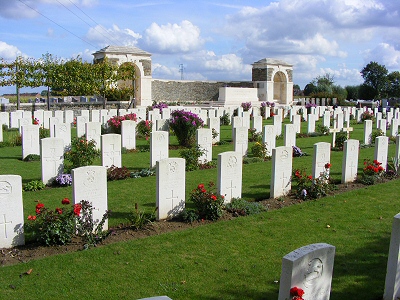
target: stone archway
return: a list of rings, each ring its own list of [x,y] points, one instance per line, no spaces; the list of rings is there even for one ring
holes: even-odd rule
[[[276,101],[281,104],[285,104],[286,103],[287,95],[287,80],[286,75],[281,71],[277,71],[279,72],[276,72],[273,78],[273,97],[274,101]]]

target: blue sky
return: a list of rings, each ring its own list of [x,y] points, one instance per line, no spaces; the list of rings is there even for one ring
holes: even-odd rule
[[[69,59],[80,55],[84,60],[92,61],[92,53],[108,45],[135,46],[152,53],[153,78],[180,79],[179,64],[184,66],[184,80],[251,80],[251,64],[263,58],[274,58],[284,60],[294,65],[294,82],[302,88],[315,77],[328,73],[334,76],[335,83],[342,86],[363,83],[359,72],[368,62],[373,61],[383,64],[391,71],[400,70],[400,0],[291,0],[269,1],[256,0],[238,1],[175,1],[83,0],[0,0],[0,57],[12,61],[18,54],[38,59],[47,52],[59,58]],[[0,87],[0,94],[14,92],[16,88]]]

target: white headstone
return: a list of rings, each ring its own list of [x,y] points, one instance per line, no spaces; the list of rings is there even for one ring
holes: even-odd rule
[[[150,167],[152,168],[156,166],[156,162],[162,159],[168,158],[169,154],[169,133],[164,131],[153,131],[150,135]]]
[[[388,144],[389,138],[385,136],[379,136],[375,138],[375,144],[374,159],[381,163],[383,168],[386,170],[387,169],[388,153]]]
[[[267,156],[272,156],[272,151],[276,146],[276,138],[275,134],[274,125],[265,125],[263,128],[263,143],[265,144],[267,153]]]
[[[262,117],[260,116],[254,116],[252,119],[252,128],[256,130],[256,132],[261,133],[262,131]]]
[[[25,244],[24,229],[24,219],[22,193],[22,177],[18,175],[0,175],[0,203],[1,207],[0,218],[0,248],[8,248]]]
[[[22,133],[22,126],[32,125],[32,119],[30,118],[21,118],[19,119],[18,120],[18,126],[20,134]]]
[[[212,159],[212,130],[207,128],[198,128],[196,134],[197,144],[199,147],[203,152],[203,153],[199,158],[199,162],[202,163],[206,163],[211,161]]]
[[[89,123],[89,118],[85,116],[77,116],[76,119],[76,125],[77,137],[81,137],[81,136],[85,135],[85,125],[88,121]]]
[[[293,119],[292,121],[295,126],[296,132],[296,133],[300,133],[301,131],[301,116],[297,114],[295,114],[294,116],[293,114]]]
[[[61,123],[59,124],[55,124],[54,127],[54,135],[56,138],[60,138],[63,140],[64,146],[64,152],[68,151],[70,149],[71,145],[71,123]]]
[[[91,110],[91,122],[98,122],[102,121],[100,119],[100,110]]]
[[[185,160],[182,158],[167,158],[156,161],[156,179],[157,183],[156,194],[157,220],[161,220],[171,218],[176,216],[185,208]]]
[[[395,215],[393,220],[392,227],[391,237],[389,251],[385,284],[385,289],[384,293],[383,300],[396,300],[400,298],[400,213]]]
[[[87,122],[91,121],[90,120],[90,111],[85,109],[86,110],[81,110],[80,112],[80,116],[82,116],[86,118]]]
[[[304,291],[303,300],[329,300],[330,296],[332,278],[335,252],[335,247],[331,245],[322,243],[308,245],[297,249],[284,256],[282,260],[282,271],[280,280],[279,295],[278,300],[284,300],[291,299],[290,294],[290,289],[296,287]]]
[[[284,146],[289,147],[295,146],[296,144],[296,132],[295,125],[293,124],[285,124],[284,127],[285,127],[284,134]]]
[[[41,148],[41,172],[42,176],[41,178],[43,183],[47,185],[52,183],[52,182],[56,176],[63,173],[64,153],[64,143],[63,139],[59,138],[44,138],[40,140]]]
[[[391,136],[394,137],[398,135],[399,120],[394,118],[391,121]]]
[[[343,129],[344,123],[344,114],[341,112],[336,115],[337,120],[336,118],[337,126],[335,126],[339,129]]]
[[[330,162],[330,158],[331,144],[326,142],[319,142],[314,144],[313,160],[312,177],[316,178],[320,177],[321,173],[328,172],[330,171],[325,169],[325,165]]]
[[[218,154],[218,160],[217,164],[218,168],[217,191],[219,195],[224,195],[225,199],[225,203],[231,202],[232,198],[241,198],[242,190],[242,154],[234,151],[228,151]]]
[[[236,127],[246,127],[242,124],[244,123],[243,118],[244,117],[234,116],[231,121],[232,127],[232,139],[234,135],[234,131]]]
[[[58,123],[64,123],[64,112],[61,110],[58,110],[54,111],[54,117],[58,119]]]
[[[22,118],[22,111],[14,111],[10,113],[10,128],[19,128],[19,119]]]
[[[22,127],[22,159],[24,159],[27,155],[31,154],[35,154],[39,155],[40,153],[39,132],[39,126],[37,125],[28,125]]]
[[[308,114],[308,133],[314,133],[315,131],[316,115],[312,114]]]
[[[235,127],[234,130],[233,143],[234,141],[234,151],[241,153],[242,156],[246,156],[248,151],[248,128],[246,127]]]
[[[219,117],[215,117],[213,118],[208,118],[208,129],[209,127],[212,131],[214,130],[217,134],[217,136],[212,138],[214,139],[212,140],[213,144],[218,143],[220,140],[220,119]]]
[[[282,117],[279,115],[274,115],[273,118],[274,131],[276,136],[278,136],[282,134]]]
[[[381,119],[378,123],[378,129],[379,129],[384,133],[382,134],[386,135],[387,125],[386,119]]]
[[[86,140],[89,141],[93,140],[95,143],[96,149],[98,150],[100,149],[101,133],[101,123],[99,122],[88,122],[86,123],[85,124],[85,130]]]
[[[10,127],[9,120],[10,116],[9,118],[9,113],[7,112],[0,112],[0,126],[5,125],[6,125],[8,129]]]
[[[120,168],[122,167],[121,144],[121,135],[119,134],[103,134],[105,135],[101,135],[101,148],[102,166],[108,168],[112,166],[114,166]]]
[[[328,127],[329,129],[330,125],[330,113],[329,111],[325,111],[323,117],[323,126]]]
[[[59,124],[63,122],[58,118],[54,117],[50,117],[49,119],[49,123],[50,137],[55,137],[55,132],[54,128],[55,124]]]
[[[156,127],[156,131],[164,131],[169,132],[169,120],[165,119],[159,119],[155,120]]]
[[[349,139],[344,142],[343,154],[342,169],[342,177],[341,181],[342,183],[351,182],[355,181],[357,178],[358,160],[359,152],[359,140]]]
[[[92,204],[93,210],[93,220],[96,222],[100,222],[103,216],[108,209],[107,198],[107,171],[105,167],[101,166],[86,166],[72,169],[71,173],[72,177],[72,186],[73,200],[74,204],[78,204],[83,200],[85,200]],[[108,220],[106,219],[102,230],[108,230]]]
[[[121,129],[122,147],[123,147],[129,150],[134,149],[136,149],[136,125],[137,125],[136,121],[130,120],[123,120],[121,123]]]
[[[372,120],[365,120],[364,123],[364,144],[366,145],[370,145],[372,141],[371,142],[372,134]]]
[[[270,195],[271,198],[276,198],[287,195],[290,192],[291,188],[292,161],[292,147],[281,146],[276,148],[272,150],[272,169]]]
[[[50,129],[50,125],[49,121],[52,116],[53,118],[53,114],[52,111],[43,111],[43,120],[42,124],[45,129]]]
[[[64,115],[65,123],[67,123],[72,124],[74,121],[74,112],[71,110],[65,110]]]

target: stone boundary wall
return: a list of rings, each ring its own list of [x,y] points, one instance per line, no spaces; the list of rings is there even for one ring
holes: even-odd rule
[[[251,81],[236,82],[220,81],[199,81],[177,80],[172,80],[152,79],[152,100],[158,102],[162,101],[173,102],[203,102],[218,101],[220,87],[254,87],[254,83]]]

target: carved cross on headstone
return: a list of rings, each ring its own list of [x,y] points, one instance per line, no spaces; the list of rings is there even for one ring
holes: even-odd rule
[[[236,186],[233,186],[233,180],[230,181],[230,186],[226,188],[230,191],[230,195],[228,199],[232,199],[233,190],[236,189]]]
[[[6,217],[5,213],[4,215],[3,213],[2,218],[0,221],[0,227],[1,225],[4,226],[4,235],[6,239],[8,237],[7,232],[7,226],[8,224],[12,224],[12,221],[7,222]]]
[[[166,199],[171,201],[172,206],[171,204],[172,211],[173,210],[175,206],[174,205],[174,199],[178,199],[179,198],[178,196],[174,196],[174,190],[171,190],[171,197],[167,197]]]

